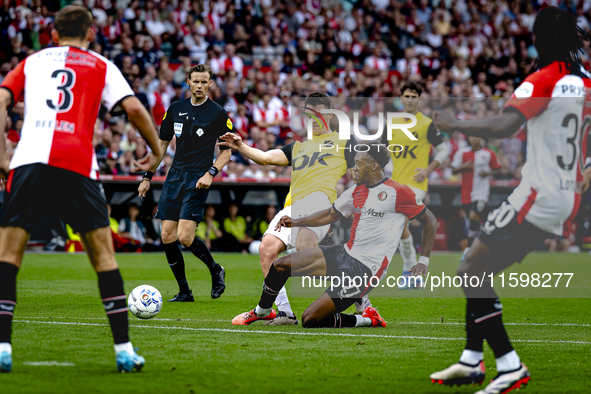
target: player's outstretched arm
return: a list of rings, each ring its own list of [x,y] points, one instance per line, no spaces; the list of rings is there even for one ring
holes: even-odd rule
[[[338,221],[341,217],[343,216],[332,207],[325,210],[318,211],[306,217],[295,219],[293,219],[288,216],[283,216],[279,221],[275,229],[275,230],[279,232],[281,227],[319,227],[334,223]]]
[[[458,131],[468,135],[485,138],[492,138],[496,139],[509,137],[514,134],[527,119],[520,111],[506,111],[502,114],[480,119],[463,120],[459,120],[454,116],[448,112],[443,110],[439,110],[434,112],[433,120],[437,128],[444,131]]]
[[[419,262],[411,268],[411,275],[426,275],[428,270],[428,261],[434,242],[437,226],[437,222],[435,217],[426,207],[425,210],[414,219],[418,220],[422,225],[421,257],[419,258]],[[422,263],[421,259],[427,263],[427,264]]]
[[[7,109],[11,103],[12,97],[10,93],[7,89],[0,89],[0,129],[3,134],[6,129]],[[9,162],[8,157],[6,151],[6,143],[5,138],[0,138],[0,179],[6,179],[9,171]]]
[[[159,138],[153,123],[151,117],[141,102],[134,96],[129,96],[122,101],[121,105],[127,114],[131,123],[136,127],[139,132],[146,141],[152,152],[147,155],[147,160],[143,162],[137,162],[136,164],[140,170],[149,171],[153,168],[157,168],[165,150],[163,151],[162,146],[159,142]]]
[[[280,149],[275,149],[265,152],[261,150],[251,147],[246,144],[244,144],[241,137],[232,133],[227,133],[220,137],[223,141],[216,144],[219,146],[226,146],[238,151],[246,157],[261,165],[272,165],[285,166],[291,164],[284,152]]]

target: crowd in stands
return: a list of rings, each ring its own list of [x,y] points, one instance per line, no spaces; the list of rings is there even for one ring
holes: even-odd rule
[[[186,73],[192,64],[208,63],[214,72],[214,83],[210,91],[210,98],[223,105],[231,116],[237,132],[250,144],[264,150],[276,148],[304,136],[301,130],[292,130],[287,110],[291,97],[321,91],[336,97],[391,97],[390,104],[396,108],[401,85],[408,80],[418,81],[426,88],[422,97],[449,97],[468,100],[472,103],[463,117],[479,116],[479,101],[510,96],[515,88],[532,70],[537,54],[532,41],[532,25],[538,10],[547,5],[557,5],[577,14],[580,27],[588,31],[591,2],[586,0],[491,1],[457,0],[310,0],[302,1],[238,0],[194,1],[82,0],[73,3],[87,6],[93,14],[96,37],[90,48],[111,59],[121,70],[136,94],[149,110],[158,126],[170,102],[187,97]],[[54,15],[66,1],[44,0],[4,0],[0,9],[0,80],[27,55],[53,44],[50,34]],[[134,172],[132,162],[146,153],[146,144],[126,120],[101,112],[96,124],[94,143],[103,174],[129,174]],[[498,176],[504,179],[519,178],[524,151],[525,131],[515,137],[488,144],[498,154],[502,169]],[[289,175],[289,168],[261,168],[235,155],[235,159],[219,176],[270,178]],[[24,109],[21,102],[13,109],[7,135],[11,151],[19,141]],[[172,162],[176,148],[173,142],[158,173],[165,176]],[[453,152],[466,144],[462,135],[445,135]],[[443,169],[431,177],[455,179]],[[580,55],[588,66],[589,56],[586,52]]]

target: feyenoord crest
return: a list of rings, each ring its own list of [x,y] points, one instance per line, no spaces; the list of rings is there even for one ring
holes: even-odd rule
[[[201,128],[199,128],[196,132],[196,133],[199,137],[203,135],[204,133],[203,129]]]
[[[177,138],[181,136],[183,127],[183,124],[181,123],[176,123],[175,121],[174,126],[174,131],[175,135]]]
[[[378,193],[378,198],[380,201],[384,201],[387,197],[387,193],[385,191]]]

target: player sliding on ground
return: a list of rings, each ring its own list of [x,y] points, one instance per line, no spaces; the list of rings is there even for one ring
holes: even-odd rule
[[[330,224],[317,227],[276,230],[276,226],[282,216],[286,215],[291,216],[293,211],[299,215],[308,215],[322,208],[329,208],[337,198],[336,184],[354,163],[356,141],[352,136],[350,140],[340,140],[338,133],[332,132],[329,125],[333,114],[320,114],[321,109],[328,109],[332,107],[330,98],[322,92],[313,92],[305,100],[306,109],[317,113],[318,123],[309,115],[306,121],[312,121],[313,138],[304,142],[294,142],[280,149],[275,149],[264,152],[244,144],[239,136],[229,133],[221,137],[225,141],[217,145],[231,147],[258,164],[267,165],[292,166],[292,170],[290,191],[286,199],[284,209],[277,213],[263,236],[260,248],[260,261],[263,274],[266,276],[271,265],[286,248],[294,248],[299,251],[306,249],[317,247],[329,230]],[[276,302],[278,310],[277,317],[267,324],[274,325],[291,325],[299,323],[290,306],[285,288],[281,287]],[[321,146],[326,148],[320,152]],[[334,149],[326,149],[327,145]]]
[[[8,372],[12,369],[11,324],[16,303],[16,278],[29,237],[44,213],[68,223],[79,233],[91,263],[97,273],[100,293],[115,342],[116,361],[119,371],[141,370],[146,360],[135,352],[128,335],[128,312],[123,283],[115,258],[109,218],[104,192],[98,178],[98,166],[92,144],[94,125],[102,102],[114,116],[125,112],[147,142],[152,151],[138,168],[146,170],[156,163],[156,158],[162,154],[157,135],[150,116],[115,65],[100,55],[86,49],[93,40],[92,14],[81,6],[67,6],[57,14],[52,38],[59,46],[41,50],[22,61],[3,81],[0,90],[0,130],[5,130],[7,111],[23,93],[26,110],[21,139],[9,167],[4,138],[0,138],[0,178],[8,178],[0,222],[0,372]]]
[[[540,70],[527,77],[506,104],[503,114],[483,119],[460,121],[447,112],[437,111],[433,119],[440,130],[457,130],[468,135],[486,138],[502,138],[512,136],[527,120],[527,160],[523,167],[521,182],[500,208],[491,213],[458,269],[458,275],[483,276],[489,280],[478,289],[467,287],[463,289],[467,298],[466,323],[467,343],[458,363],[429,376],[434,383],[452,385],[479,383],[484,382],[483,341],[485,338],[495,354],[497,375],[480,394],[503,394],[519,388],[530,380],[530,373],[513,348],[502,321],[502,306],[490,282],[490,273],[496,274],[516,262],[521,262],[529,252],[538,248],[544,240],[555,235],[561,235],[564,222],[577,212],[582,192],[587,188],[591,174],[591,163],[585,152],[589,147],[589,127],[591,116],[591,101],[588,95],[591,84],[588,73],[584,70],[577,53],[583,47],[581,33],[574,15],[554,7],[549,7],[539,12],[534,25],[535,45],[538,52]]]
[[[426,275],[436,229],[436,219],[410,188],[385,177],[384,168],[389,163],[389,153],[385,144],[377,144],[359,145],[360,151],[355,157],[355,165],[352,170],[355,185],[343,193],[330,208],[316,212],[306,217],[294,219],[284,215],[274,229],[280,231],[282,227],[308,227],[327,226],[346,216],[354,215],[350,238],[347,244],[325,247],[318,247],[296,252],[278,259],[272,264],[265,279],[260,301],[256,308],[235,317],[231,323],[235,325],[248,325],[258,320],[273,320],[277,313],[271,308],[277,296],[289,277],[323,277],[328,276],[346,279],[328,289],[303,312],[302,325],[307,328],[332,328],[368,326],[385,327],[386,323],[374,307],[367,307],[362,316],[341,313],[368,293],[386,276],[389,265],[398,245],[407,219],[416,219],[423,224],[421,257],[412,270],[413,275]],[[360,278],[367,278],[359,287]]]

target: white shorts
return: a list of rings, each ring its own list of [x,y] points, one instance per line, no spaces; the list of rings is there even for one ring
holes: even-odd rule
[[[423,202],[424,198],[426,194],[426,191],[413,187],[409,186],[413,191],[418,198]]]
[[[301,199],[296,201],[290,206],[288,206],[276,214],[263,236],[270,234],[280,239],[285,245],[287,249],[295,248],[299,227],[291,228],[282,227],[280,232],[274,229],[282,216],[287,216],[294,218],[306,217],[316,212],[330,208],[332,205],[327,195],[321,192],[314,192]],[[330,225],[326,225],[321,227],[309,227],[309,229],[317,235],[319,244],[326,235],[330,229]],[[293,217],[292,212],[298,216]]]

